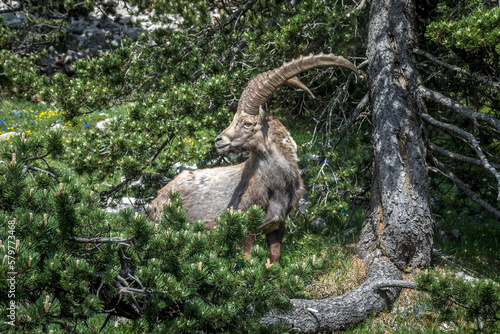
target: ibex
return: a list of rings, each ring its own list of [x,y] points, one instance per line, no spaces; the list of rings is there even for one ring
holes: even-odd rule
[[[274,117],[265,115],[261,107],[278,87],[284,84],[297,86],[312,94],[296,77],[300,73],[316,67],[341,66],[357,72],[354,65],[342,57],[331,54],[310,55],[290,61],[276,69],[260,74],[250,82],[242,93],[233,121],[215,140],[216,149],[220,154],[250,152],[249,158],[243,163],[237,165],[183,172],[159,191],[157,198],[153,201],[150,216],[150,220],[156,220],[160,217],[169,192],[174,191],[180,192],[184,210],[191,221],[201,220],[207,223],[207,228],[215,227],[216,223],[215,219],[220,213],[229,208],[246,210],[253,205],[259,205],[266,212],[263,224],[250,234],[244,246],[244,252],[247,257],[257,234],[265,234],[269,250],[269,258],[272,263],[279,261],[281,256],[281,244],[285,226],[285,219],[288,213],[297,206],[304,191],[304,186],[297,163],[297,146],[285,127]]]

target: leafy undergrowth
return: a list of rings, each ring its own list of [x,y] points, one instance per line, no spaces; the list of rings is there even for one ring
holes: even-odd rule
[[[313,281],[305,282],[304,287],[308,298],[325,298],[346,293],[361,283],[365,277],[365,265],[356,255],[356,243],[363,220],[369,194],[370,176],[369,172],[371,148],[366,142],[369,137],[368,130],[363,129],[342,139],[335,152],[328,150],[323,144],[329,139],[314,133],[313,128],[289,129],[299,147],[298,154],[307,189],[299,210],[293,214],[288,222],[283,247],[283,257],[280,265],[285,267],[314,256],[323,259],[323,268]],[[489,217],[473,204],[464,200],[457,200],[459,194],[440,191],[437,187],[433,192],[433,196],[439,196],[440,206],[435,208],[437,229],[435,247],[441,250],[443,254],[433,259],[433,270],[454,277],[463,272],[479,278],[489,278],[500,284],[500,229],[499,222]],[[427,333],[472,332],[477,331],[477,324],[467,320],[464,313],[458,312],[454,320],[443,320],[439,310],[432,305],[430,297],[427,293],[413,290],[404,290],[393,307],[348,330],[347,333]],[[90,129],[94,129],[99,121],[128,113],[128,107],[117,107],[112,110],[104,110],[64,123],[60,116],[64,112],[42,104],[19,103],[6,100],[0,103],[0,135],[10,132],[43,138],[55,126],[68,153],[78,148],[74,140]],[[112,319],[105,328],[107,333],[128,333],[141,328],[141,321],[129,322],[122,319]],[[61,174],[70,174],[82,184],[86,183],[87,177],[77,173],[63,161],[49,156],[46,161]],[[103,184],[88,186],[96,190],[119,183],[123,174],[118,172],[109,174]],[[108,315],[104,313],[88,319],[87,326],[99,330]],[[211,144],[206,142],[202,143],[188,138],[180,138],[175,145],[198,146],[206,150]],[[206,165],[206,161],[186,156],[179,159],[202,166]],[[266,247],[262,237],[256,240],[261,247]],[[6,138],[0,145],[9,145],[12,138]],[[87,329],[82,323],[76,330],[82,332]],[[142,195],[132,189],[130,194],[136,196]],[[407,275],[404,279],[413,280],[415,275]],[[55,325],[50,330],[59,331],[59,327]]]

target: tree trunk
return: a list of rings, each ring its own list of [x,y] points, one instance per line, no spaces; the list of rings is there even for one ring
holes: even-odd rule
[[[281,320],[306,333],[314,333],[320,331],[340,330],[362,321],[375,312],[379,312],[394,302],[399,292],[398,288],[376,289],[375,282],[401,279],[401,272],[428,266],[430,262],[433,236],[433,222],[430,208],[428,182],[420,115],[425,107],[417,89],[417,73],[412,51],[416,46],[414,32],[415,0],[372,0],[370,16],[368,50],[369,67],[368,72],[371,102],[373,109],[373,130],[374,164],[370,208],[367,213],[358,245],[358,250],[368,267],[366,281],[355,289],[343,295],[320,300],[291,300],[295,310],[289,315],[269,315],[261,321],[269,324]]]
[[[369,257],[385,256],[402,271],[430,265],[433,231],[433,224],[429,202],[428,176],[425,161],[425,153],[419,116],[425,107],[418,91],[417,73],[412,51],[416,46],[413,29],[415,10],[413,1],[399,0],[373,1],[370,17],[368,53],[370,65],[368,70],[370,93],[373,110],[374,165],[370,207],[363,226],[358,248],[363,258],[369,262]]]

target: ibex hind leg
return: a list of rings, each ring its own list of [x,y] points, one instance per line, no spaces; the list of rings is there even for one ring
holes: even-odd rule
[[[282,240],[285,229],[285,222],[281,222],[279,228],[275,231],[266,235],[266,241],[268,246],[269,252],[269,259],[271,263],[279,262],[281,257],[281,248]]]

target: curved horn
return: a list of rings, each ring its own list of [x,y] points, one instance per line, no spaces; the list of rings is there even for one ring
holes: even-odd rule
[[[314,94],[310,91],[308,87],[305,85],[295,76],[287,80],[285,83],[286,84],[297,87],[306,91],[314,100],[315,98]]]
[[[321,53],[317,55],[310,54],[306,57],[302,56],[287,63],[276,69],[260,74],[249,83],[242,94],[237,108],[249,114],[259,114],[259,106],[265,103],[273,92],[280,86],[286,83],[296,84],[298,79],[292,79],[300,73],[316,67],[341,66],[350,69],[357,74],[357,69],[352,63],[341,56],[336,56],[333,54],[325,54]]]

